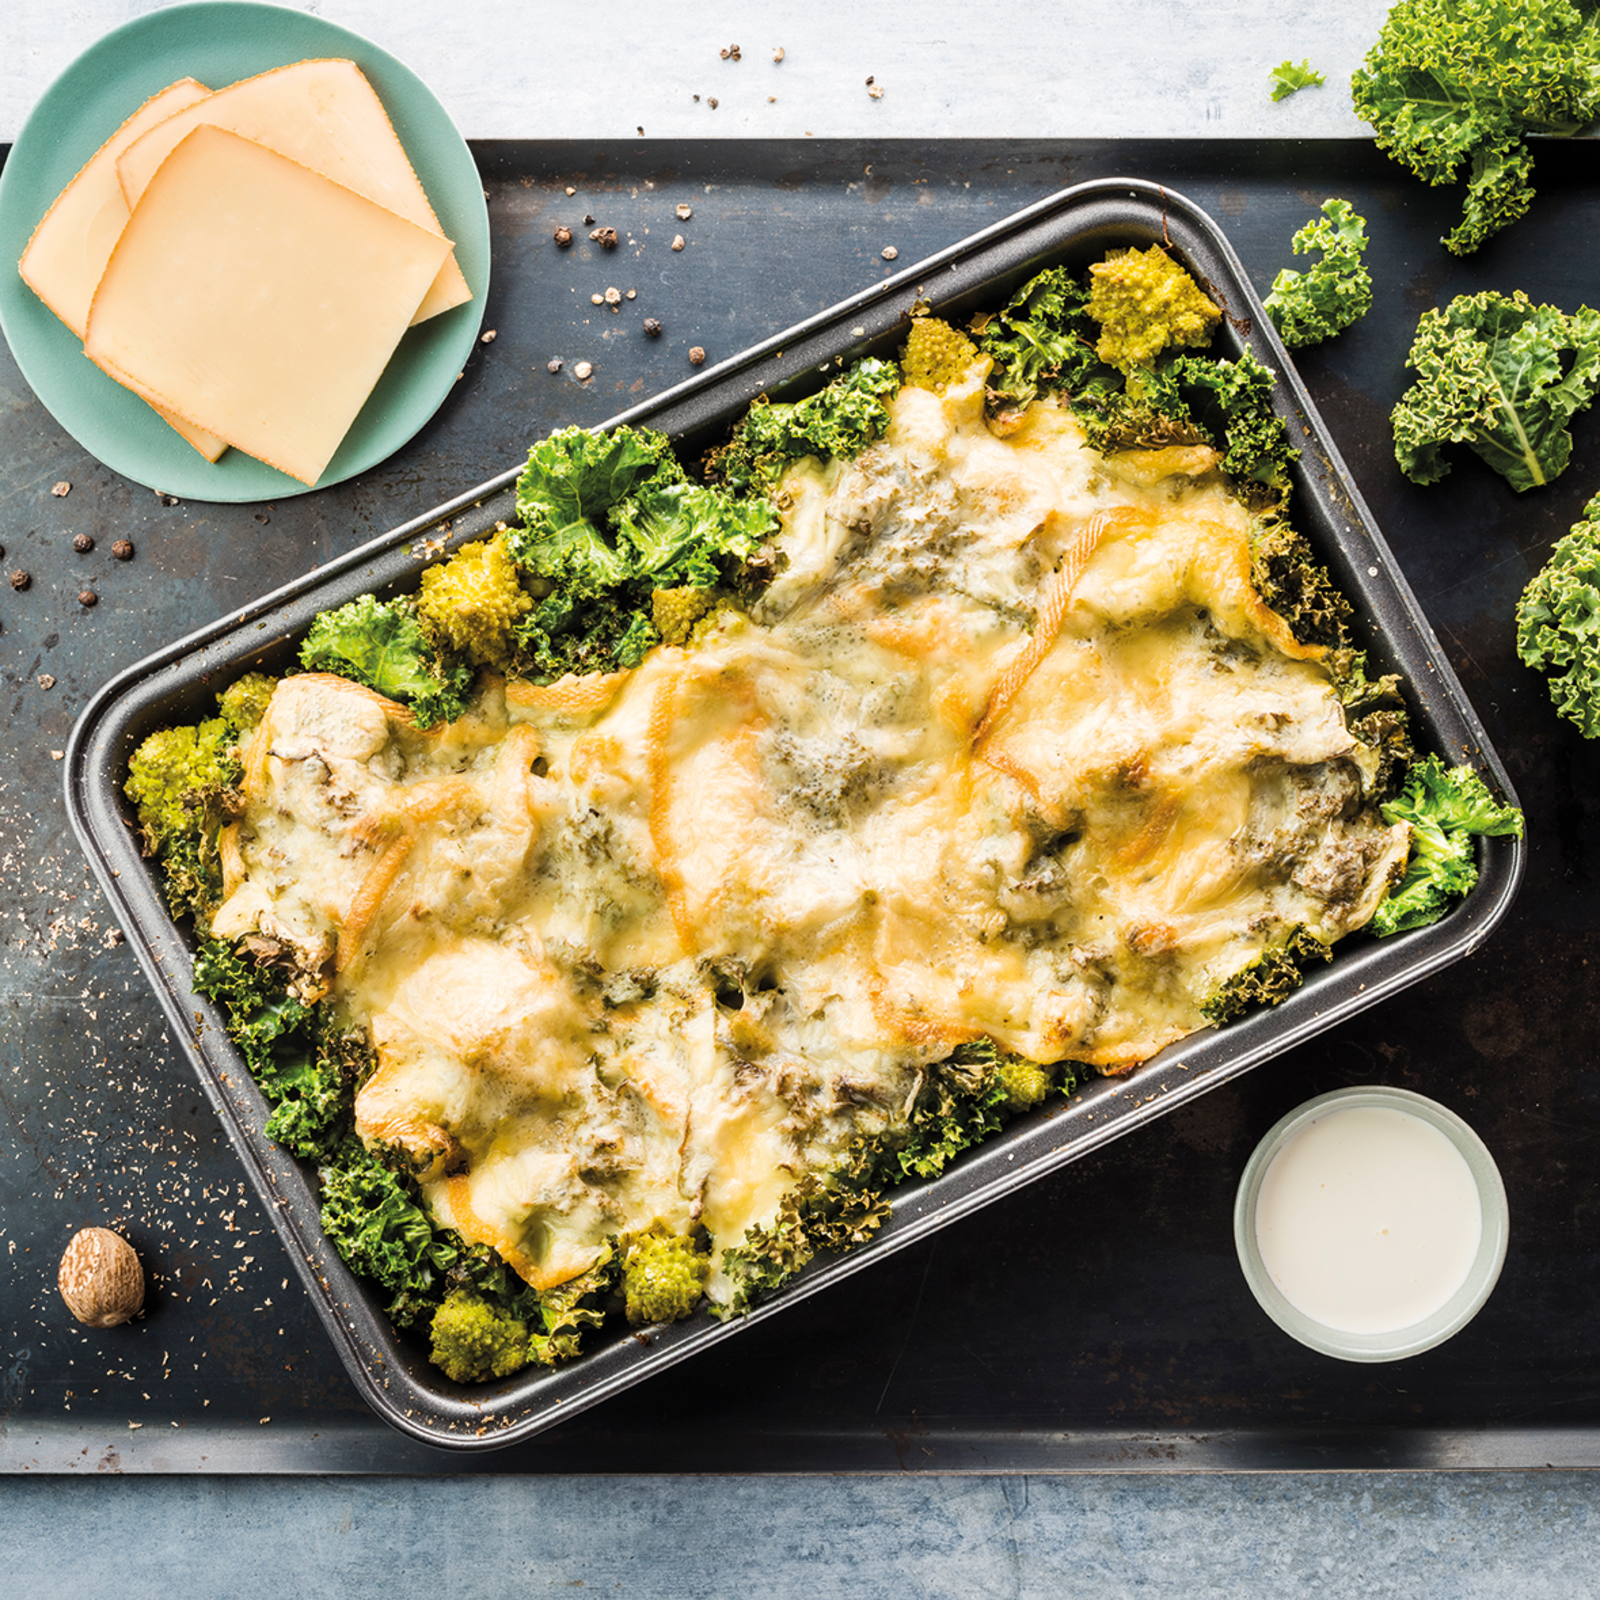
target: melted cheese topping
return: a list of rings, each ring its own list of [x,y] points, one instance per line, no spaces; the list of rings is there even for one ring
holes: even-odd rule
[[[945,395],[903,389],[884,438],[849,465],[804,463],[783,484],[785,567],[749,620],[734,618],[694,650],[658,647],[635,672],[547,686],[489,684],[466,719],[423,734],[400,707],[333,676],[301,675],[282,682],[247,754],[246,815],[229,847],[230,893],[213,926],[221,938],[258,930],[291,942],[372,1035],[380,1063],[355,1108],[362,1136],[410,1148],[436,1213],[543,1287],[585,1271],[609,1235],[650,1225],[705,1226],[719,1252],[770,1220],[797,1175],[906,1117],[928,1066],[980,1035],[1029,1058],[1125,1071],[1204,1024],[1202,1001],[1295,926],[1328,943],[1368,920],[1409,842],[1366,802],[1366,752],[1352,740],[1317,649],[1300,646],[1250,586],[1249,520],[1203,451],[1103,462],[1064,411],[1042,404],[1002,440],[983,422],[981,368]]]

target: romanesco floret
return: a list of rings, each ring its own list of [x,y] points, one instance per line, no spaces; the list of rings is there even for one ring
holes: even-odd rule
[[[514,646],[516,623],[534,604],[522,588],[516,567],[499,536],[463,545],[448,561],[423,571],[418,606],[419,621],[436,641],[468,657],[476,666],[503,667]]]
[[[434,1316],[431,1327],[432,1343],[429,1359],[455,1381],[464,1383],[483,1382],[511,1375],[527,1364],[529,1357],[529,1329],[525,1322],[497,1309],[473,1294],[452,1290]]]
[[[664,645],[682,645],[687,642],[694,627],[715,606],[715,591],[695,586],[653,590],[651,597],[652,622]]]
[[[659,1224],[628,1242],[623,1259],[623,1284],[628,1322],[637,1325],[681,1320],[691,1314],[702,1297],[710,1266],[710,1256],[698,1250],[692,1238],[669,1233]]]
[[[969,370],[980,353],[974,343],[945,320],[927,316],[913,318],[911,331],[901,356],[901,372],[906,384],[939,393]]]
[[[1102,326],[1096,350],[1099,359],[1126,372],[1149,363],[1170,346],[1205,347],[1222,315],[1220,309],[1201,291],[1194,279],[1156,244],[1145,251],[1127,250],[1110,252],[1105,260],[1090,267],[1090,292],[1086,313]]]
[[[1050,1093],[1053,1087],[1053,1074],[1048,1067],[1019,1056],[1001,1055],[996,1066],[996,1080],[1005,1097],[1005,1111],[1018,1114],[1040,1104]]]
[[[241,734],[251,733],[264,718],[268,704],[279,680],[266,674],[257,672],[244,675],[218,697],[219,711],[222,719]]]
[[[131,757],[124,792],[135,805],[150,853],[157,854],[194,828],[194,811],[185,798],[199,791],[232,785],[239,779],[235,731],[223,717],[216,717],[196,725],[165,729],[149,735]]]

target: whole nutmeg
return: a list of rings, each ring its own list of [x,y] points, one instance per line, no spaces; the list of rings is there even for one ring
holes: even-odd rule
[[[119,1235],[105,1228],[95,1227],[82,1230],[73,1237],[61,1259],[57,1284],[71,1314],[80,1322],[95,1328],[108,1328],[129,1321],[142,1310],[145,1288],[143,1269],[132,1246]]]

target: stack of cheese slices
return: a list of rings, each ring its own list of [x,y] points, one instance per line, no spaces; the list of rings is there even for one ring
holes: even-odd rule
[[[111,377],[143,399],[212,462],[232,445],[312,486],[321,476],[409,327],[471,299],[471,292],[379,98],[356,65],[348,60],[309,60],[282,67],[213,93],[193,79],[179,80],[148,100],[90,159],[39,223],[19,264],[25,282],[84,343],[85,354]]]

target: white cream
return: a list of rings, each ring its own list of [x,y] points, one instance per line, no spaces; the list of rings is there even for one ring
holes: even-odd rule
[[[1273,1282],[1299,1311],[1330,1329],[1357,1334],[1382,1334],[1413,1326],[1443,1307],[1465,1281],[1481,1242],[1483,1219],[1477,1185],[1464,1157],[1435,1126],[1409,1113],[1385,1107],[1352,1107],[1329,1111],[1293,1136],[1270,1162],[1258,1193],[1255,1228],[1262,1261]]]

